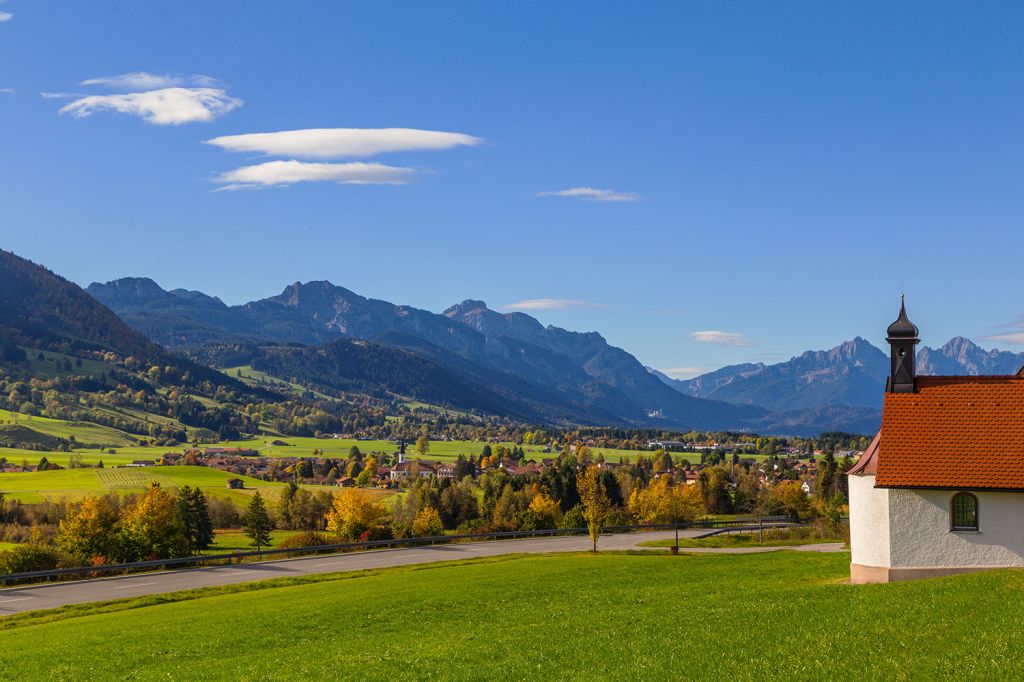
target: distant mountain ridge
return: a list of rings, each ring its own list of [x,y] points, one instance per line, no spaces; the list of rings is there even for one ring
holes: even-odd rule
[[[441,314],[367,298],[326,281],[289,284],[280,295],[236,306],[225,306],[219,299],[198,292],[166,291],[147,278],[128,278],[89,286],[87,292],[113,309],[123,320],[159,343],[180,350],[195,351],[210,343],[264,342],[321,345],[344,339],[362,339],[411,351],[452,372],[473,376],[501,394],[501,384],[510,391],[512,386],[558,399],[546,402],[553,414],[573,413],[586,424],[610,417],[613,424],[687,428],[743,428],[766,413],[762,408],[695,398],[666,385],[648,373],[642,364],[624,350],[610,346],[600,334],[573,332],[542,324],[524,313],[503,314],[489,309],[482,301],[466,300]]]
[[[859,336],[827,351],[808,351],[785,362],[769,365],[761,363],[728,366],[688,380],[667,380],[672,386],[689,395],[763,407],[775,413],[833,406],[846,406],[880,411],[885,383],[889,373],[888,354]],[[1024,354],[997,350],[986,351],[967,338],[955,337],[939,348],[920,347],[917,353],[917,371],[922,375],[1015,374],[1024,364]]]

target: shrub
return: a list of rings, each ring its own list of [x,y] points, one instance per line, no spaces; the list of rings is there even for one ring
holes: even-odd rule
[[[561,526],[563,528],[585,528],[587,524],[584,514],[584,510],[582,505],[577,505],[568,511],[564,515]]]
[[[0,553],[0,573],[4,574],[51,570],[64,566],[71,566],[76,563],[65,554],[57,549],[37,544],[22,544],[9,551]]]
[[[324,533],[313,531],[304,531],[286,539],[279,544],[280,549],[296,549],[329,545],[337,541]],[[290,556],[300,556],[309,554],[309,552],[295,552],[287,554]],[[324,550],[316,553],[326,553],[331,550]]]

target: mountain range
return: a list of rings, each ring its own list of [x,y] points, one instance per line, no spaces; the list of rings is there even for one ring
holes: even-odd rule
[[[438,313],[368,298],[326,281],[296,282],[276,296],[232,307],[205,293],[180,289],[166,291],[149,278],[127,278],[89,285],[87,292],[152,341],[214,366],[248,365],[276,376],[286,376],[328,390],[401,395],[439,404],[544,422],[710,429],[748,429],[765,433],[811,434],[831,429],[867,433],[877,428],[889,362],[887,353],[859,336],[828,350],[807,352],[778,364],[752,363],[730,366],[687,380],[675,380],[644,366],[625,350],[612,346],[597,332],[580,333],[545,325],[525,313],[498,313],[479,300],[466,300]],[[917,362],[921,374],[983,374],[1016,372],[1024,362],[1024,354],[985,350],[959,336],[938,349],[920,347]]]
[[[280,295],[230,307],[216,298],[199,292],[180,290],[166,291],[148,278],[128,278],[89,286],[87,291],[130,325],[166,347],[201,358],[210,345],[244,345],[252,351],[247,359],[256,368],[296,371],[303,382],[343,391],[367,386],[366,368],[354,359],[370,351],[379,358],[400,351],[417,357],[424,374],[445,378],[443,385],[459,386],[463,398],[448,397],[438,403],[458,408],[477,408],[539,421],[703,429],[750,428],[768,413],[761,408],[693,397],[661,382],[628,352],[609,345],[600,334],[573,332],[542,324],[524,313],[497,313],[481,301],[467,300],[439,313],[367,298],[327,281],[290,284]],[[437,390],[406,382],[402,394],[415,397]],[[317,354],[281,349],[289,343],[318,349]],[[485,406],[478,400],[466,400],[470,394],[489,397]],[[365,342],[357,352],[352,345],[356,339]]]
[[[727,366],[689,380],[674,380],[660,373],[655,373],[662,381],[692,396],[720,400],[736,404],[756,405],[772,411],[799,410],[827,405],[866,408],[880,413],[883,394],[881,390],[890,372],[888,354],[859,336],[826,351],[808,351],[785,362],[769,365],[761,363]],[[1024,366],[1024,354],[997,350],[985,350],[967,338],[955,337],[939,348],[920,347],[915,361],[920,375],[959,375],[1014,374]]]

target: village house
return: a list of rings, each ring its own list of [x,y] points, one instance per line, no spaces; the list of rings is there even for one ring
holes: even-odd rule
[[[884,397],[881,429],[849,474],[852,583],[889,582],[1024,565],[1024,419],[1020,408],[1024,403],[1024,371],[1005,376],[916,376],[915,347],[919,342],[918,332],[902,304],[898,318],[887,330],[891,350],[891,370]]]
[[[244,489],[244,480],[237,478],[231,478],[226,481],[226,487],[229,489]]]

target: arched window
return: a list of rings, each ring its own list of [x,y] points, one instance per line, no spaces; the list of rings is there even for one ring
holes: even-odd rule
[[[976,496],[970,493],[961,492],[954,495],[951,502],[951,529],[955,531],[976,531],[979,529],[978,520],[978,502]]]

